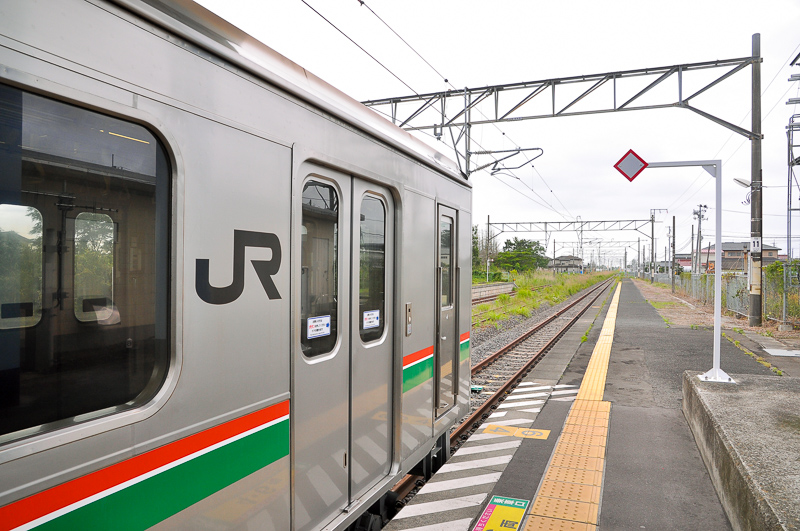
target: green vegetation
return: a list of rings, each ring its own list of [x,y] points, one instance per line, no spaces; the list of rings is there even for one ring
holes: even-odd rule
[[[506,318],[510,315],[520,315],[529,316],[532,310],[539,308],[545,302],[554,305],[560,303],[576,293],[586,288],[611,277],[615,273],[607,272],[582,275],[554,274],[540,271],[519,274],[516,280],[517,292],[515,298],[505,294],[492,303],[484,303],[472,309],[472,326],[481,326],[487,324],[496,326],[499,321]]]
[[[657,309],[661,309],[681,306],[681,303],[669,301],[663,302],[655,301],[651,301],[647,300],[653,307]]]
[[[776,367],[773,366],[767,361],[762,357],[757,355],[748,349],[742,346],[738,340],[735,340],[729,337],[723,332],[721,336],[733,343],[739,349],[751,357],[755,359],[756,362],[771,370],[775,374],[779,376],[783,375],[782,371]]]

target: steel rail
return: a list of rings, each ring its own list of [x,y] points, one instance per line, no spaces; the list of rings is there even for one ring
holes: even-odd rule
[[[496,392],[459,425],[450,435],[451,449],[466,432],[476,429],[483,420],[482,416],[496,404],[505,392],[532,368],[540,359],[583,314],[603,292],[613,280],[613,278],[602,283],[596,288],[553,315],[524,334],[522,338],[516,339],[490,357],[493,361],[516,346],[536,332],[559,317],[564,313],[597,292],[595,296],[583,311],[579,313],[559,330],[541,350],[535,355],[511,378]],[[425,485],[420,476],[408,474],[396,484],[390,491],[396,496],[397,504],[402,504],[402,501],[415,487]],[[488,358],[475,366],[472,370],[473,375],[491,362],[487,362]]]
[[[605,281],[588,293],[558,311],[539,323],[516,339],[514,340],[472,367],[472,376],[526,340],[532,335],[551,323],[556,319],[582,302],[597,290],[601,291],[609,281]]]

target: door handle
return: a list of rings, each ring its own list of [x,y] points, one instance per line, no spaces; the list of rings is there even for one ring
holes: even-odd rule
[[[446,336],[441,336],[441,340],[445,341],[446,340],[447,340]]]

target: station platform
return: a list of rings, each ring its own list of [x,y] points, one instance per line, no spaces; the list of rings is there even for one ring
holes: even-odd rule
[[[463,445],[385,529],[426,531],[583,530],[800,529],[800,406],[800,379],[776,375],[730,341],[721,341],[721,367],[738,382],[733,384],[699,382],[695,376],[712,368],[713,331],[667,325],[630,280],[625,280],[608,292],[570,330],[470,439]],[[745,338],[751,351],[763,352],[763,347]]]

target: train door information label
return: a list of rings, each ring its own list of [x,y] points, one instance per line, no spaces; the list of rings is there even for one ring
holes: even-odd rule
[[[310,317],[307,321],[307,338],[309,339],[331,335],[331,315],[326,316]]]
[[[492,531],[519,530],[526,511],[530,502],[528,500],[524,500],[499,496],[493,496],[472,531]]]
[[[376,328],[380,326],[380,310],[374,310],[372,311],[367,311],[363,312],[363,329],[365,330],[373,328]]]

